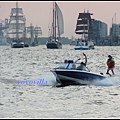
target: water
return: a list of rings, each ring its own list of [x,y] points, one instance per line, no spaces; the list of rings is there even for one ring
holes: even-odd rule
[[[119,46],[114,47],[112,46],[99,47],[95,47],[95,50],[86,50],[82,51],[73,50],[74,46],[63,45],[63,49],[47,49],[45,45],[39,45],[41,46],[34,47],[14,49],[9,46],[0,46],[0,118],[120,118],[120,104],[119,100],[120,96],[120,55]],[[76,59],[80,57],[82,62],[84,61],[83,52],[87,55],[88,59],[87,67],[94,72],[101,73],[101,72],[105,74],[107,69],[106,63],[107,57],[110,53],[115,59],[116,63],[115,70],[114,70],[116,75],[108,78],[102,81],[98,81],[92,82],[85,86],[81,86],[77,85],[78,86],[54,87],[56,83],[54,75],[50,71],[50,70],[62,63],[66,59]],[[44,79],[48,84],[24,84],[18,85],[18,81],[37,81],[40,79]]]

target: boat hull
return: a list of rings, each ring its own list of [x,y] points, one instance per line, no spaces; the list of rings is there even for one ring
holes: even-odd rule
[[[89,46],[75,46],[75,48],[73,49],[78,50],[89,50],[90,49]]]
[[[62,44],[61,43],[53,42],[49,42],[46,44],[47,48],[52,49],[61,49],[62,48]]]
[[[89,45],[91,46],[75,46],[74,50],[75,49],[76,50],[87,50],[94,49],[94,45]]]
[[[11,48],[24,48],[24,43],[12,43],[11,46]]]
[[[52,73],[55,75],[57,82],[65,86],[68,85],[85,85],[89,84],[94,81],[97,80],[102,80],[106,78],[106,77],[100,74],[93,73],[85,71],[77,70],[62,69],[54,69],[56,70],[52,70]]]
[[[83,41],[77,41],[77,43],[75,47],[73,48],[76,50],[87,50],[94,49],[94,43],[91,41],[86,40],[89,42]]]

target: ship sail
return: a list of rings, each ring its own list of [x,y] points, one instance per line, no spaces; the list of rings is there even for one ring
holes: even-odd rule
[[[22,16],[18,16],[18,20],[20,20],[24,22],[25,22],[25,18]],[[16,16],[10,16],[10,22],[14,20],[16,20]]]
[[[90,13],[84,13],[86,12],[82,13],[79,13],[76,26],[75,33],[78,34],[85,34],[83,35],[91,33],[92,29],[92,20],[94,19],[91,19],[91,15],[94,15]]]
[[[56,9],[58,22],[59,33],[61,36],[64,32],[64,25],[63,16],[61,11],[58,5],[56,4],[58,3],[55,3],[55,7]]]
[[[22,8],[19,8],[18,6],[18,2],[16,2],[16,8],[12,8],[11,11],[11,13],[9,21],[9,32],[8,33],[10,38],[14,38],[14,41],[18,42],[21,41],[19,40],[23,38],[26,26],[26,22],[25,24],[26,20],[24,14],[23,16],[23,12]],[[24,40],[20,40],[22,41]]]
[[[22,8],[12,8],[11,13],[12,14],[16,14],[16,11],[19,11],[17,12],[23,14],[23,12]]]
[[[53,35],[51,35],[54,40],[55,38],[55,42],[58,35],[58,39],[60,39],[60,34],[61,36],[64,32],[64,25],[63,16],[61,11],[57,3],[55,2],[53,2],[53,18],[52,25],[51,34]]]
[[[17,26],[16,23],[11,23],[9,26],[9,30],[17,29],[15,28],[18,27],[18,29],[23,30],[25,29],[25,23],[19,23]]]

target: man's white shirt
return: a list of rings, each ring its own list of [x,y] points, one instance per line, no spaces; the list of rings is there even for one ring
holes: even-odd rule
[[[72,69],[75,64],[75,62],[76,64],[78,60],[79,62],[78,58],[77,60],[73,60],[73,63],[64,63],[64,67],[67,69]]]

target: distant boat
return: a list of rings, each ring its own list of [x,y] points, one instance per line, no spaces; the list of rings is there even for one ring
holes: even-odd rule
[[[50,29],[50,32],[51,34],[48,41],[46,43],[47,48],[52,49],[61,49],[62,48],[62,44],[60,34],[61,36],[64,32],[64,25],[63,16],[61,11],[59,7],[56,2],[53,2],[53,18],[52,25],[52,29]]]
[[[91,19],[91,15],[94,15],[88,12],[87,13],[83,12],[84,13],[79,13],[78,20],[77,18],[77,23],[75,33],[82,36],[79,36],[82,38],[78,38],[76,46],[73,48],[76,50],[85,50],[94,49],[94,44],[89,38],[89,34],[93,33],[92,32],[92,20],[94,19]]]
[[[23,14],[23,12],[22,8],[19,8],[18,6],[18,2],[16,2],[16,8],[12,8],[11,11],[11,13],[9,23],[9,33],[8,31],[9,36],[12,40],[11,43],[11,47],[14,48],[22,48],[26,46],[28,47],[25,43],[26,26],[25,23],[26,20]]]
[[[70,44],[71,46],[75,46],[76,45],[76,41],[75,37],[72,36],[71,41],[70,39]]]

